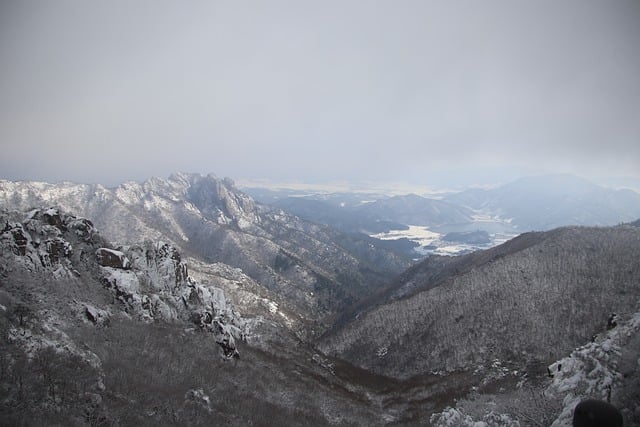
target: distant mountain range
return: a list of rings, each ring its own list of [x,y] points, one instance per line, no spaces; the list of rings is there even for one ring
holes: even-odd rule
[[[260,201],[283,209],[305,219],[349,233],[357,232],[386,239],[394,250],[416,257],[431,253],[463,254],[476,249],[485,249],[503,242],[509,238],[526,231],[543,231],[562,226],[573,225],[602,226],[614,225],[640,218],[640,194],[630,190],[614,190],[596,185],[585,180],[571,175],[549,175],[524,178],[493,189],[469,189],[461,192],[444,195],[440,200],[411,194],[402,196],[389,196],[361,193],[335,193],[285,190],[281,191],[261,188],[247,188],[246,191]],[[409,230],[409,226],[428,230],[433,237],[427,244],[418,233]]]
[[[392,197],[357,194],[322,194],[290,195],[289,191],[282,193],[260,189],[247,189],[248,194],[254,195],[258,200],[281,208],[303,218],[333,227],[344,232],[374,234],[396,229],[406,228],[407,225],[434,226],[468,223],[472,221],[473,210],[440,200],[426,198],[413,194]]]
[[[543,231],[566,225],[583,225],[600,226],[613,225],[637,219],[640,214],[640,194],[630,190],[614,190],[599,186],[580,178],[569,175],[550,175],[524,178],[491,190],[473,189],[450,195],[444,199],[449,202],[494,215],[510,220],[514,227],[523,232],[536,230]]]

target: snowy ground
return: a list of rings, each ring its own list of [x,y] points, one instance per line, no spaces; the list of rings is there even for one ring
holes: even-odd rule
[[[409,225],[407,230],[392,230],[387,232],[370,235],[372,237],[383,240],[396,240],[405,238],[415,242],[421,245],[415,250],[418,254],[425,256],[434,254],[439,255],[459,255],[471,252],[480,249],[486,249],[503,243],[518,235],[514,233],[489,233],[491,242],[486,244],[475,244],[461,243],[446,241],[442,239],[446,233],[437,232],[427,227],[421,226]]]

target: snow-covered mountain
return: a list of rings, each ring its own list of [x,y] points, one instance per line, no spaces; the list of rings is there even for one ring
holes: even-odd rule
[[[573,225],[596,226],[614,225],[640,218],[640,194],[630,190],[615,190],[599,186],[580,178],[569,175],[548,175],[523,178],[499,187],[490,189],[472,188],[458,193],[440,194],[437,199],[412,194],[391,196],[377,193],[333,193],[325,191],[302,191],[247,188],[248,192],[265,203],[271,204],[306,219],[348,232],[361,232],[385,241],[389,248],[417,257],[434,254],[457,255],[495,246],[523,232],[549,230],[556,227]],[[469,241],[469,235],[484,236],[480,241]]]
[[[582,400],[591,399],[602,402],[609,402],[619,409],[625,425],[630,426],[640,425],[640,365],[637,358],[640,353],[640,311],[626,316],[613,316],[606,331],[593,337],[589,342],[548,366],[548,377],[533,387],[518,377],[519,387],[510,390],[492,391],[475,394],[466,399],[460,399],[455,405],[431,416],[431,424],[437,427],[457,426],[462,427],[473,427],[483,423],[489,426],[512,427],[537,423],[554,427],[571,426],[575,408]],[[499,375],[507,379],[514,374],[503,368]]]
[[[348,389],[346,382],[333,374],[333,364],[297,339],[286,328],[282,328],[278,304],[265,298],[270,316],[258,311],[242,317],[221,287],[193,279],[179,252],[169,243],[148,241],[115,247],[103,238],[91,221],[53,208],[0,212],[0,424],[7,425],[259,425],[264,421],[285,425],[374,424],[382,411],[362,401],[358,392]],[[214,263],[205,276],[217,275],[220,281],[241,288],[259,286],[235,268]],[[313,387],[313,396],[305,395]]]
[[[212,175],[175,174],[167,179],[153,178],[143,183],[130,182],[111,189],[98,185],[0,181],[0,205],[13,209],[28,209],[41,206],[55,206],[91,219],[110,241],[125,245],[150,239],[166,241],[194,260],[194,268],[204,267],[198,274],[205,274],[211,263],[220,263],[239,269],[263,289],[254,299],[266,297],[283,308],[297,313],[298,319],[309,324],[322,321],[346,305],[371,291],[408,266],[408,261],[389,251],[375,247],[370,240],[349,236],[303,220],[281,210],[257,204],[248,196],[237,190],[229,179],[219,179]]]
[[[211,176],[177,174],[169,178],[108,188],[92,185],[0,181],[0,223],[0,417],[8,424],[41,423],[67,425],[214,425],[428,425],[474,425],[477,419],[489,426],[563,423],[580,397],[609,398],[625,411],[625,420],[633,420],[639,387],[637,363],[640,266],[640,230],[637,223],[601,228],[571,227],[522,235],[499,246],[458,257],[432,256],[409,268],[406,260],[377,246],[373,240],[343,233],[258,203],[235,188],[232,182]],[[555,376],[544,383],[549,365]],[[496,408],[494,412],[479,411],[480,406]],[[515,405],[525,400],[533,405]]]
[[[407,225],[430,226],[436,227],[446,225],[471,223],[473,213],[470,209],[439,200],[430,199],[413,194],[389,197],[379,196],[368,196],[377,198],[364,203],[358,203],[348,199],[346,195],[342,197],[322,195],[292,196],[275,199],[270,199],[264,196],[264,191],[255,190],[256,195],[263,197],[274,205],[301,217],[339,229],[346,232],[359,232],[371,234],[402,228]]]

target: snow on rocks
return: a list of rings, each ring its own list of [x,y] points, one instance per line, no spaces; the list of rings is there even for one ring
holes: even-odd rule
[[[60,214],[55,208],[45,211],[46,215],[39,209],[30,210],[26,215],[18,212],[0,212],[0,221],[4,224],[0,230],[0,251],[3,258],[14,258],[11,260],[7,259],[2,268],[21,268],[31,272],[50,270],[53,276],[57,278],[69,277],[75,274],[69,258],[73,255],[73,244],[68,240],[67,231],[76,224],[77,218],[69,215]]]
[[[130,267],[130,262],[128,258],[123,253],[119,251],[106,248],[99,248],[96,252],[96,260],[98,264],[104,267],[110,267],[118,269],[126,269]]]
[[[134,246],[114,248],[107,246],[98,233],[91,221],[66,214],[55,208],[33,209],[27,212],[11,212],[0,209],[0,274],[21,270],[31,273],[44,273],[43,277],[64,280],[91,276],[114,294],[118,307],[126,315],[143,321],[190,322],[211,333],[222,348],[227,357],[237,356],[236,342],[244,339],[249,325],[233,308],[221,289],[200,284],[189,276],[187,267],[174,247],[166,243],[149,241]],[[87,302],[78,306],[79,318],[97,325],[105,324],[111,315],[108,311]]]
[[[194,404],[203,408],[208,412],[212,412],[210,397],[206,394],[202,388],[198,389],[194,389],[188,390],[185,394],[185,403],[189,403]]]
[[[245,335],[248,325],[233,309],[220,288],[199,284],[189,276],[187,267],[174,247],[163,242],[153,242],[147,241],[142,244],[106,251],[129,261],[128,269],[118,268],[110,266],[102,266],[103,282],[107,288],[112,289],[119,301],[123,303],[128,313],[144,321],[160,320],[173,322],[180,320],[186,320],[207,331],[213,333],[216,341],[221,347],[226,357],[237,357],[236,340],[245,340]]]
[[[621,348],[634,336],[640,332],[640,312],[633,315],[629,320],[623,323],[618,319],[618,325],[609,331],[601,338],[587,344],[573,351],[570,356],[564,358],[549,366],[548,371],[554,376],[551,384],[545,392],[562,400],[563,408],[557,419],[553,422],[552,427],[558,427],[570,425],[574,409],[579,402],[586,398],[593,398],[608,401],[612,393],[622,380],[622,375],[619,371],[618,365]]]
[[[454,408],[450,408],[450,407],[441,412],[433,414],[430,419],[431,425],[438,427],[520,427],[520,423],[505,414],[497,414],[493,412],[490,412],[484,416],[482,421],[476,421],[471,417]]]

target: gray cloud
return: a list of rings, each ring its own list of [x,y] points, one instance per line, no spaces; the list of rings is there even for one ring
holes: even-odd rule
[[[311,180],[410,180],[428,184],[432,181],[495,179],[499,171],[510,177],[519,173],[572,172],[588,177],[623,175],[640,177],[640,4],[636,1],[575,1],[559,2],[490,1],[486,2],[369,2],[169,2],[3,2],[0,8],[0,144],[2,178],[121,182],[179,170],[209,172],[236,177]]]

